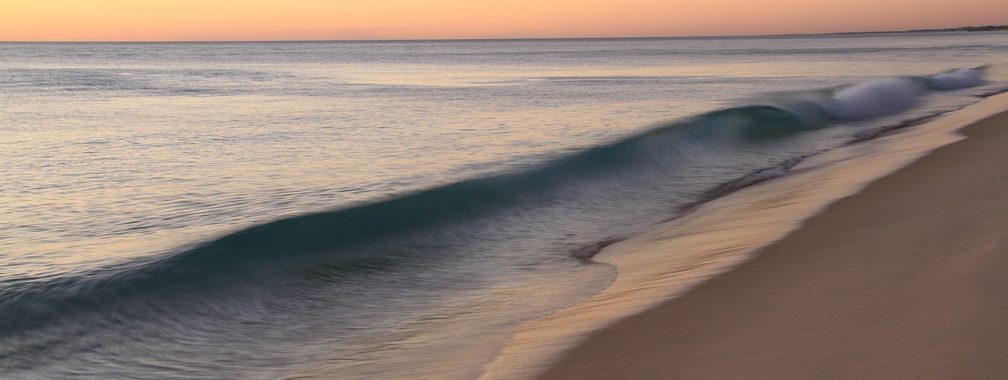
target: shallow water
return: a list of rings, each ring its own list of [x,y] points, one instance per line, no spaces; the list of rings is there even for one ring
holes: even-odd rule
[[[724,185],[758,170],[842,144],[859,132],[970,104],[976,95],[1004,86],[1008,46],[1001,34],[951,33],[945,34],[709,39],[157,44],[0,44],[0,245],[0,366],[16,378],[106,377],[265,378],[306,375],[350,377],[473,377],[492,359],[515,325],[600,292],[613,278],[610,266],[585,264],[570,255],[600,241],[631,236],[669,218]],[[990,64],[984,85],[959,90],[913,85],[945,70]],[[874,96],[890,100],[905,96],[881,109],[858,106]],[[887,77],[916,76],[909,84]]]

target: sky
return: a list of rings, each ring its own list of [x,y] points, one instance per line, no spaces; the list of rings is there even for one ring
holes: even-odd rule
[[[709,36],[778,34],[919,29],[1008,23],[1008,1],[1002,0],[539,0],[0,0],[0,41],[122,41],[422,39],[561,37]]]

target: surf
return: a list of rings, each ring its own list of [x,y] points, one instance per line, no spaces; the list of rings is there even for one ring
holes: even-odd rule
[[[29,351],[46,354],[57,351],[59,336],[88,336],[96,330],[112,330],[148,320],[152,325],[210,320],[223,324],[247,312],[252,305],[310,300],[319,296],[312,290],[329,286],[353,288],[364,276],[378,281],[392,272],[433,271],[446,263],[472,259],[472,255],[494,255],[493,249],[482,249],[484,241],[511,242],[514,235],[552,237],[547,230],[572,208],[606,221],[610,214],[652,191],[682,192],[642,206],[641,214],[674,214],[682,205],[709,200],[739,188],[785,175],[809,153],[790,156],[777,155],[769,162],[747,162],[748,167],[726,167],[757,152],[775,149],[801,135],[847,122],[896,114],[913,107],[930,93],[971,87],[983,83],[981,68],[954,70],[929,76],[886,78],[843,87],[789,95],[786,100],[723,109],[656,126],[610,142],[559,155],[536,164],[327,211],[297,215],[242,229],[204,242],[139,259],[60,277],[9,279],[0,284],[0,343],[0,361]],[[601,225],[598,229],[616,230],[600,244],[584,240],[576,233],[557,233],[584,247],[601,247],[634,231]],[[562,246],[571,250],[556,259],[589,259],[593,250]],[[646,210],[649,206],[671,203],[666,210]],[[528,232],[525,225],[533,225],[545,230]],[[256,309],[256,318],[268,318],[269,314]],[[345,307],[336,302],[322,309]]]

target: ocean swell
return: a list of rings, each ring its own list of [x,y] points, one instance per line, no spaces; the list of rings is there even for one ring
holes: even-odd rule
[[[0,282],[0,364],[26,352],[45,352],[59,336],[89,334],[91,329],[114,329],[118,321],[156,319],[171,313],[214,314],[216,318],[227,318],[242,311],[247,299],[277,299],[307,297],[304,290],[320,283],[350,282],[360,274],[377,274],[408,263],[449,260],[438,247],[464,244],[481,238],[474,233],[457,233],[458,229],[485,219],[566,202],[572,197],[585,197],[587,203],[607,201],[621,192],[584,193],[603,181],[618,189],[633,188],[644,178],[660,176],[688,180],[691,175],[702,175],[706,167],[719,165],[724,152],[758,150],[808,131],[829,127],[845,120],[858,120],[896,113],[913,106],[928,92],[982,85],[983,69],[960,69],[925,77],[888,78],[804,96],[783,105],[752,105],[710,112],[556,158],[531,167],[461,181],[429,189],[344,208],[286,218],[244,229],[183,249],[60,278],[11,279]],[[708,197],[784,175],[804,158],[804,154],[743,177],[726,178],[705,190]],[[585,260],[602,245],[573,255]]]

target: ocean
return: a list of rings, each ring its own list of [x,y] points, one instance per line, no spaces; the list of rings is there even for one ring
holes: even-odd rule
[[[605,289],[618,273],[612,266],[591,261],[592,254],[612,242],[630,238],[737,189],[783,175],[803,159],[837,147],[870,139],[882,131],[963,107],[1008,87],[1008,41],[1003,33],[978,32],[715,38],[324,42],[159,43],[0,43],[0,374],[11,379],[110,378],[251,378],[478,378],[517,326],[583,301]]]

